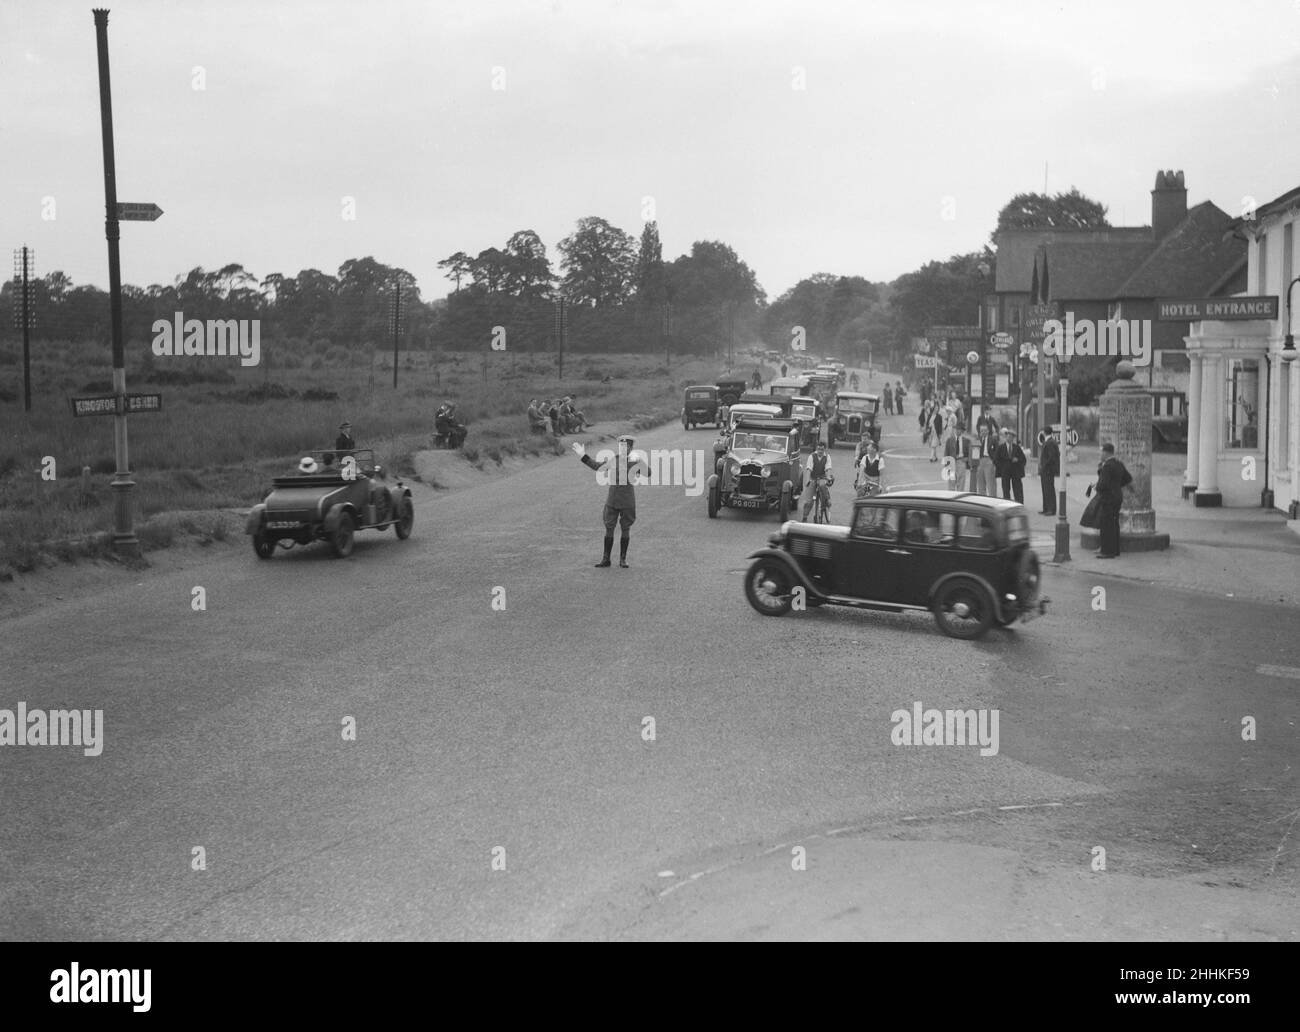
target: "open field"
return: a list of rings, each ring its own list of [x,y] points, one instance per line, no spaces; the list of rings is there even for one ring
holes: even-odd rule
[[[137,528],[146,549],[167,546],[176,532],[212,536],[230,532],[218,510],[251,506],[263,496],[271,477],[292,467],[302,452],[330,445],[343,418],[352,422],[358,445],[373,448],[393,471],[412,476],[411,454],[430,445],[434,411],[443,400],[454,401],[470,428],[464,457],[477,465],[513,456],[561,454],[565,442],[529,435],[525,414],[529,398],[570,395],[591,422],[653,426],[677,417],[685,383],[711,382],[723,369],[714,361],[677,359],[665,367],[663,355],[566,355],[564,379],[558,378],[555,356],[410,352],[399,355],[398,389],[392,388],[392,356],[376,352],[372,367],[303,361],[294,368],[241,368],[236,360],[217,358],[163,359],[127,370],[128,392],[162,392],[163,411],[129,419],[130,456],[136,482]],[[112,420],[103,417],[73,418],[68,396],[109,392],[111,372],[104,347],[43,343],[33,348],[33,412],[25,414],[21,404],[21,375],[12,342],[0,349],[0,369],[18,373],[18,400],[0,403],[0,565],[31,571],[45,555],[67,560],[104,553],[102,534],[112,527],[111,482],[114,470]],[[212,519],[189,515],[183,521],[149,519],[173,512],[212,513]],[[54,460],[55,480],[41,480],[40,471],[48,456]],[[91,469],[83,490],[82,467]]]

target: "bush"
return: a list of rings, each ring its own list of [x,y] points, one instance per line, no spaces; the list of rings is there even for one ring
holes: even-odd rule
[[[175,534],[173,527],[160,521],[151,521],[143,524],[137,528],[137,536],[143,550],[154,551],[170,547],[174,544]]]

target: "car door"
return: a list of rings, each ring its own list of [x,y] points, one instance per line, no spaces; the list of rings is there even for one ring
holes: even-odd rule
[[[900,508],[888,505],[859,505],[855,507],[853,521],[848,538],[837,547],[839,554],[832,565],[834,593],[857,598],[888,602],[896,599],[900,575],[904,569],[899,542]]]
[[[954,568],[956,564],[956,516],[951,512],[917,506],[905,509],[902,524],[903,529],[899,554],[904,561],[899,589],[901,600],[911,605],[928,606],[930,589],[940,576]]]

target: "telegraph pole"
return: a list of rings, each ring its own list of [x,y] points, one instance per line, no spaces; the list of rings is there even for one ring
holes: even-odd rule
[[[398,354],[399,332],[401,313],[401,281],[397,280],[392,301],[393,362],[393,387],[396,391],[398,384]]]
[[[132,495],[135,484],[130,477],[127,434],[125,368],[123,339],[118,207],[115,177],[115,164],[107,28],[109,10],[93,9],[93,15],[96,28],[105,192],[105,231],[108,249],[112,358],[113,362],[112,387],[118,399],[114,425],[116,472],[111,487],[114,494],[114,522],[113,545],[118,552],[133,557],[140,557],[140,543],[133,530]]]
[[[22,290],[21,307],[15,305],[14,320],[16,326],[21,322],[23,349],[24,407],[26,412],[31,412],[30,339],[30,328],[32,324],[30,276],[34,269],[34,253],[28,247],[24,246],[14,251],[14,281]]]

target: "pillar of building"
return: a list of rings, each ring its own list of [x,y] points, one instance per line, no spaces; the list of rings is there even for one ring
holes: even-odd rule
[[[1190,366],[1190,381],[1188,395],[1187,461],[1182,488],[1182,498],[1186,499],[1196,491],[1199,468],[1199,444],[1203,356],[1198,352],[1190,352],[1189,356]]]
[[[1218,460],[1221,413],[1220,395],[1223,364],[1223,355],[1208,352],[1203,358],[1202,379],[1200,397],[1198,472],[1194,503],[1197,507],[1216,507],[1222,505],[1222,497],[1218,483]]]

